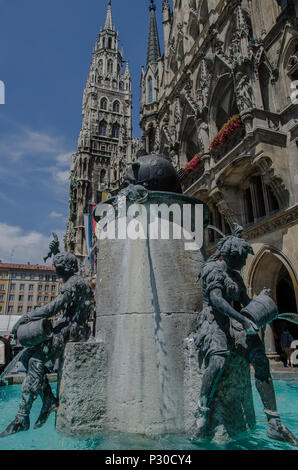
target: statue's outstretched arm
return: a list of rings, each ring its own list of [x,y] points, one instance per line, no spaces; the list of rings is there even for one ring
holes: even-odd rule
[[[221,290],[216,288],[211,291],[209,295],[211,304],[214,309],[219,312],[229,317],[234,319],[240,323],[248,334],[258,334],[258,327],[250,320],[240,313],[235,310],[224,298]]]
[[[13,335],[16,335],[18,327],[23,324],[29,323],[31,321],[35,321],[52,317],[58,314],[60,310],[62,310],[65,305],[71,301],[71,292],[66,291],[58,296],[58,297],[48,304],[42,307],[35,309],[34,311],[24,315],[21,318],[14,326],[12,332]]]
[[[38,308],[31,313],[29,314],[30,318],[30,320],[36,320],[53,317],[59,313],[59,311],[63,309],[63,307],[71,301],[71,293],[67,291],[65,291],[50,303],[42,307]]]

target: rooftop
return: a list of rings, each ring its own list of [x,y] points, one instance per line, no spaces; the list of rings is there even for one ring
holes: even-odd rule
[[[54,271],[54,267],[43,265],[45,266],[38,265],[34,265],[29,263],[25,264],[21,264],[3,263],[0,259],[0,269],[20,270],[26,270],[35,271],[33,270],[42,271]]]

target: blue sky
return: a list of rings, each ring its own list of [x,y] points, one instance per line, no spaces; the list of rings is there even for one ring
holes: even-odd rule
[[[78,134],[81,126],[82,95],[88,74],[92,51],[100,26],[104,24],[108,1],[102,0],[0,0],[0,79],[6,85],[6,103],[0,107],[0,260],[17,263],[28,262],[42,263],[42,257],[45,253],[51,232],[55,231],[62,237],[65,230],[68,212],[68,182],[70,157],[76,150]],[[112,0],[113,19],[120,36],[120,42],[124,49],[124,58],[128,60],[133,78],[133,135],[140,138],[139,119],[140,80],[141,66],[145,65],[149,24],[149,0]],[[157,16],[161,26],[161,0],[157,0]],[[160,38],[162,44],[162,30]]]

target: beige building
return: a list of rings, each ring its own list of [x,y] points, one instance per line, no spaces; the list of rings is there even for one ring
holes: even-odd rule
[[[141,125],[144,145],[148,153],[155,152],[168,155],[179,172],[185,194],[201,199],[210,208],[211,223],[216,229],[209,229],[207,236],[209,254],[213,250],[217,239],[223,234],[230,234],[233,221],[245,227],[245,235],[252,244],[255,254],[248,261],[244,276],[251,296],[257,295],[265,286],[270,287],[281,312],[297,312],[298,302],[298,160],[297,156],[298,128],[297,102],[298,64],[297,2],[292,0],[173,0],[172,9],[168,0],[162,2],[162,18],[164,37],[164,53],[161,55],[156,22],[156,6],[151,0],[147,65],[142,71]],[[284,325],[278,320],[265,331],[267,354],[273,358],[278,356],[280,334]],[[298,328],[289,324],[293,336],[298,340]]]
[[[42,306],[50,302],[55,299],[59,292],[59,287],[60,283],[57,279],[54,268],[48,266],[15,264],[3,263],[0,260],[0,273],[6,273],[5,291],[3,294],[6,302],[1,310],[1,315],[8,315],[19,316],[32,311],[36,307]]]

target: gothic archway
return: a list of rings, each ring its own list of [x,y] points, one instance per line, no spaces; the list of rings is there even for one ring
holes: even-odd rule
[[[272,296],[277,304],[280,313],[298,313],[298,289],[297,274],[294,267],[284,253],[271,246],[264,246],[262,250],[257,254],[250,270],[249,279],[250,295],[255,296],[259,294],[265,286],[272,290]],[[267,349],[269,344],[274,339],[276,352],[280,355],[282,351],[280,347],[280,339],[282,331],[287,327],[295,339],[298,339],[298,326],[283,320],[275,320],[270,326],[270,331],[267,327],[265,341],[265,344],[267,339]],[[267,338],[271,335],[271,340]]]

